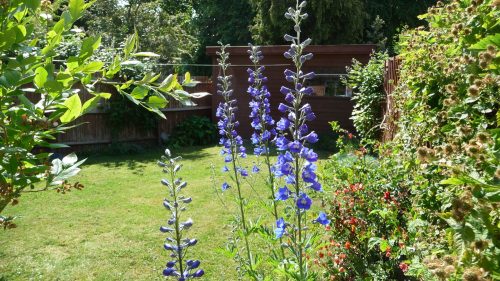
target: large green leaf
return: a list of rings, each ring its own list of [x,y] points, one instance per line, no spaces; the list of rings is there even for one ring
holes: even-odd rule
[[[95,50],[100,46],[101,42],[101,37],[99,36],[93,36],[87,38],[83,40],[79,55],[79,59],[84,60],[92,56]]]
[[[497,33],[493,35],[490,35],[482,39],[478,42],[472,46],[471,45],[470,49],[475,50],[483,50],[485,49],[490,45],[496,46],[498,48],[500,45],[500,33]]]
[[[130,95],[135,99],[140,100],[141,100],[146,97],[149,91],[146,87],[142,86],[136,86]]]
[[[60,117],[61,122],[66,123],[70,122],[74,120],[81,115],[82,109],[82,104],[79,95],[75,94],[70,97],[64,102],[64,106],[67,107],[67,111]]]
[[[42,67],[38,67],[35,71],[34,83],[39,89],[44,87],[48,77],[48,72]]]
[[[85,8],[85,1],[83,0],[70,0],[69,3],[69,11],[72,17],[73,22],[75,21],[82,16],[83,12]]]
[[[153,108],[164,108],[168,103],[168,101],[164,98],[157,96],[152,96],[148,98],[147,105]]]

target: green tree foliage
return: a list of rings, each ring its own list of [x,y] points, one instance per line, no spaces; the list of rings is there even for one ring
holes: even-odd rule
[[[363,37],[364,25],[364,8],[362,0],[353,0],[347,1],[333,0],[314,0],[310,2],[310,10],[309,17],[305,22],[303,30],[315,40],[313,44],[344,43],[352,43],[361,42]],[[253,26],[254,40],[260,44],[281,44],[285,43],[281,34],[292,33],[293,29],[286,22],[283,15],[287,8],[295,2],[291,0],[251,0],[256,11],[256,15]]]
[[[206,46],[217,46],[219,41],[233,45],[246,45],[251,39],[251,33],[249,29],[254,15],[252,8],[247,0],[193,0],[194,25],[196,29],[199,46],[193,61],[200,63],[211,63],[210,59],[205,53]],[[197,73],[208,73],[212,70],[209,68],[194,69]]]
[[[177,62],[187,57],[190,57],[197,47],[197,39],[194,35],[194,28],[192,24],[192,10],[190,1],[154,0],[133,0],[129,1],[111,0],[96,1],[94,6],[90,9],[81,23],[82,23],[91,34],[102,34],[104,46],[109,47],[118,47],[125,37],[137,31],[140,39],[140,45],[139,50],[146,51],[144,50],[152,51],[160,55],[162,61]]]
[[[436,2],[435,0],[418,1],[414,0],[393,0],[389,1],[375,0],[349,0],[345,1],[337,0],[310,0],[311,11],[303,29],[315,39],[314,44],[329,44],[373,42],[373,26],[384,22],[383,34],[387,37],[392,45],[392,39],[403,26],[416,27],[420,22],[417,17],[420,13],[424,13],[429,6]],[[286,25],[283,14],[287,7],[295,1],[292,0],[251,0],[256,13],[253,24],[253,36],[255,41],[260,44],[281,44],[285,43],[281,35],[285,33],[291,33],[290,27]],[[379,43],[382,38],[373,43]]]
[[[383,33],[388,41],[388,47],[391,48],[397,35],[405,26],[410,28],[425,24],[417,17],[421,14],[425,13],[427,9],[437,2],[437,0],[364,0],[366,19],[365,27],[368,33],[372,31],[371,25],[374,25],[378,16],[384,23]],[[370,41],[369,35],[365,41]]]

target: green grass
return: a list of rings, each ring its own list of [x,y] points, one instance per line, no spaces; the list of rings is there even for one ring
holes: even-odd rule
[[[164,175],[155,163],[163,151],[157,150],[138,155],[108,156],[91,156],[81,172],[74,180],[84,183],[85,187],[82,191],[73,191],[63,195],[53,192],[27,193],[22,196],[19,205],[7,209],[5,214],[15,214],[19,216],[16,222],[19,227],[6,231],[0,230],[0,280],[152,280],[163,279],[161,272],[168,258],[167,253],[162,246],[165,235],[158,230],[168,217],[168,213],[161,204],[166,190],[159,182]],[[185,215],[193,218],[195,223],[188,236],[198,238],[199,242],[192,253],[194,258],[200,259],[206,274],[205,280],[236,280],[235,263],[220,251],[224,246],[230,230],[227,225],[236,209],[231,200],[224,198],[228,206],[223,206],[215,193],[210,177],[212,162],[216,165],[218,189],[223,179],[219,170],[223,163],[217,147],[197,147],[175,151],[174,155],[182,155],[184,167],[180,174],[189,182],[185,193],[193,197],[193,201]],[[256,185],[257,193],[267,195],[267,189],[262,185]],[[262,209],[254,206],[251,211],[255,216],[262,213]],[[246,197],[255,197],[255,192],[247,192]],[[248,165],[256,159],[249,156]]]

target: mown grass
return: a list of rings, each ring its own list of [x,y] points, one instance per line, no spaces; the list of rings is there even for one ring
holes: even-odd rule
[[[22,196],[19,205],[7,209],[5,213],[18,215],[17,228],[6,231],[0,230],[0,280],[154,280],[163,279],[161,272],[168,257],[162,246],[165,236],[157,229],[167,218],[168,214],[161,204],[166,191],[159,181],[164,175],[155,163],[163,153],[159,149],[138,155],[104,156],[90,156],[82,171],[74,180],[84,183],[85,189],[64,194],[52,192],[29,193]],[[224,255],[220,249],[224,246],[230,231],[228,224],[236,209],[230,198],[222,198],[226,205],[222,205],[215,192],[211,179],[211,163],[215,164],[217,188],[223,180],[220,171],[222,161],[217,147],[197,147],[178,150],[173,154],[184,157],[182,175],[189,184],[185,192],[194,198],[185,215],[194,218],[195,224],[189,235],[198,238],[199,242],[192,254],[202,261],[202,267],[206,272],[205,280],[236,280],[235,262]],[[246,197],[267,196],[266,186],[257,182],[254,192],[247,189]],[[254,203],[250,211],[253,217],[263,213],[263,209]],[[251,155],[246,163],[250,166],[255,159]]]

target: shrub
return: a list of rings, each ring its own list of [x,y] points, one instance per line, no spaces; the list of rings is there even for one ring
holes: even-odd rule
[[[177,125],[174,129],[172,134],[168,140],[168,144],[172,147],[178,148],[179,147],[199,145],[206,145],[215,143],[217,136],[216,126],[212,123],[210,119],[206,117],[194,115],[189,117]]]
[[[323,242],[317,250],[314,263],[322,269],[322,274],[325,279],[332,278],[343,280],[357,280],[361,279],[378,280],[401,280],[406,270],[407,247],[409,238],[406,231],[407,219],[407,210],[410,205],[409,188],[406,182],[403,164],[389,157],[378,159],[372,156],[368,155],[366,147],[362,147],[352,152],[341,152],[331,157],[323,166],[323,179],[325,186],[328,190],[323,197],[323,204],[331,221],[331,227],[327,226],[322,238]]]
[[[499,176],[500,122],[499,58],[500,36],[498,26],[500,15],[499,2],[487,0],[460,1],[456,0],[448,4],[440,3],[421,18],[428,22],[428,27],[405,32],[401,37],[400,45],[402,62],[400,83],[394,97],[400,117],[397,123],[399,131],[393,144],[394,157],[404,159],[412,177],[413,184],[412,225],[418,226],[410,229],[410,235],[416,239],[413,243],[416,251],[407,274],[422,277],[426,272],[434,275],[433,279],[446,280],[487,280],[500,278],[500,235],[498,205]]]
[[[384,81],[384,70],[385,62],[389,56],[385,53],[373,53],[367,65],[363,65],[354,58],[353,65],[347,69],[348,75],[344,82],[348,86],[352,88],[354,94],[352,99],[355,103],[353,113],[351,118],[357,131],[362,138],[371,139],[376,138],[380,132],[380,124],[382,120],[382,109],[381,102],[385,99],[385,94],[383,85]]]

